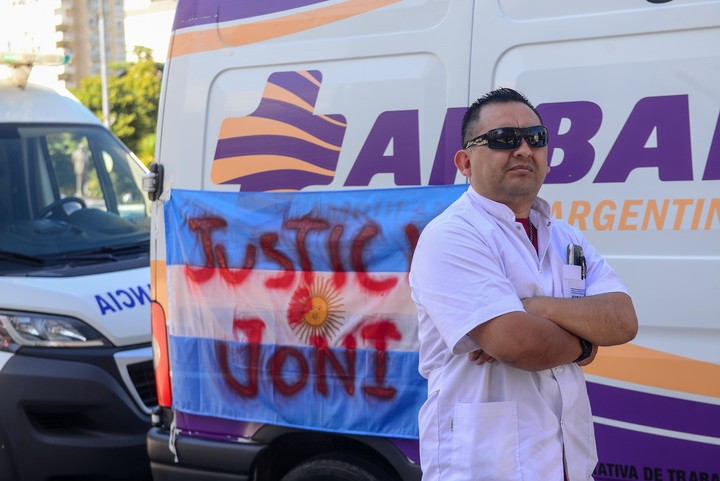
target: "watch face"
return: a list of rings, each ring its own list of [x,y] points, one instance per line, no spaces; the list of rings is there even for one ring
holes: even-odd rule
[[[588,341],[582,338],[579,338],[580,346],[581,344],[582,353],[579,358],[574,361],[576,363],[581,361],[589,357],[592,353],[592,344]]]

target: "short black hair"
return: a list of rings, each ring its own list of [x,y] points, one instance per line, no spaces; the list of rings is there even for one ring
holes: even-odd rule
[[[470,140],[468,137],[468,131],[471,124],[479,119],[481,108],[487,105],[502,103],[519,102],[528,106],[538,117],[542,124],[542,118],[539,113],[525,95],[513,89],[502,87],[487,93],[475,101],[467,110],[463,118],[461,130],[461,145],[464,146],[466,142]]]

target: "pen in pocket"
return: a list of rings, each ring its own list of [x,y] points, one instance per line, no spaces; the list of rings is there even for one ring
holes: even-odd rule
[[[586,261],[582,247],[578,245],[570,243],[567,248],[567,264],[573,265],[580,266],[581,270],[581,279],[586,279],[587,269]]]

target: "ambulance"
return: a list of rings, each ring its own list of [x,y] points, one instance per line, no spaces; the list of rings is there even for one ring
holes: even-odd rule
[[[585,371],[599,456],[595,480],[720,481],[720,312],[715,304],[720,291],[720,2],[716,0],[613,0],[573,2],[558,0],[302,0],[266,2],[179,0],[163,79],[156,159],[148,178],[152,207],[151,285],[153,336],[159,403],[147,440],[154,480],[241,479],[270,481],[343,480],[420,480],[416,412],[428,392],[417,372],[417,332],[406,284],[407,262],[424,223],[466,188],[451,159],[460,147],[461,116],[474,100],[496,87],[512,87],[524,93],[538,108],[549,131],[549,173],[540,195],[551,203],[553,215],[579,228],[617,271],[631,293],[639,317],[640,331],[631,344],[603,349]]]
[[[145,441],[151,411],[156,405],[150,336],[149,238],[150,205],[140,186],[147,169],[94,115],[66,90],[35,84],[32,73],[69,61],[64,54],[0,52],[0,277],[0,478],[4,481],[27,480],[91,479],[136,480],[151,479]]]

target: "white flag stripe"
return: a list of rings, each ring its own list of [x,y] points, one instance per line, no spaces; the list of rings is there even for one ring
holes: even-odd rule
[[[357,348],[376,349],[377,345],[366,340],[361,331],[363,327],[378,322],[389,322],[400,339],[387,336],[385,349],[396,351],[418,351],[416,309],[411,301],[407,273],[370,273],[370,278],[377,281],[390,280],[395,283],[393,287],[382,293],[366,291],[361,287],[356,273],[345,273],[345,283],[341,289],[335,289],[333,281],[333,273],[315,272],[312,283],[307,286],[301,273],[296,273],[289,288],[267,288],[265,282],[278,278],[284,271],[269,271],[253,270],[243,282],[233,285],[225,280],[218,269],[206,282],[195,282],[186,275],[184,265],[168,266],[169,315],[170,334],[176,336],[247,341],[242,330],[233,331],[234,320],[259,318],[265,323],[261,343],[299,346],[308,345],[308,336],[318,333],[324,336],[331,347],[344,347],[348,336],[355,340]],[[293,325],[288,321],[288,310],[292,302],[300,319]],[[316,313],[308,312],[311,305],[317,309]]]

